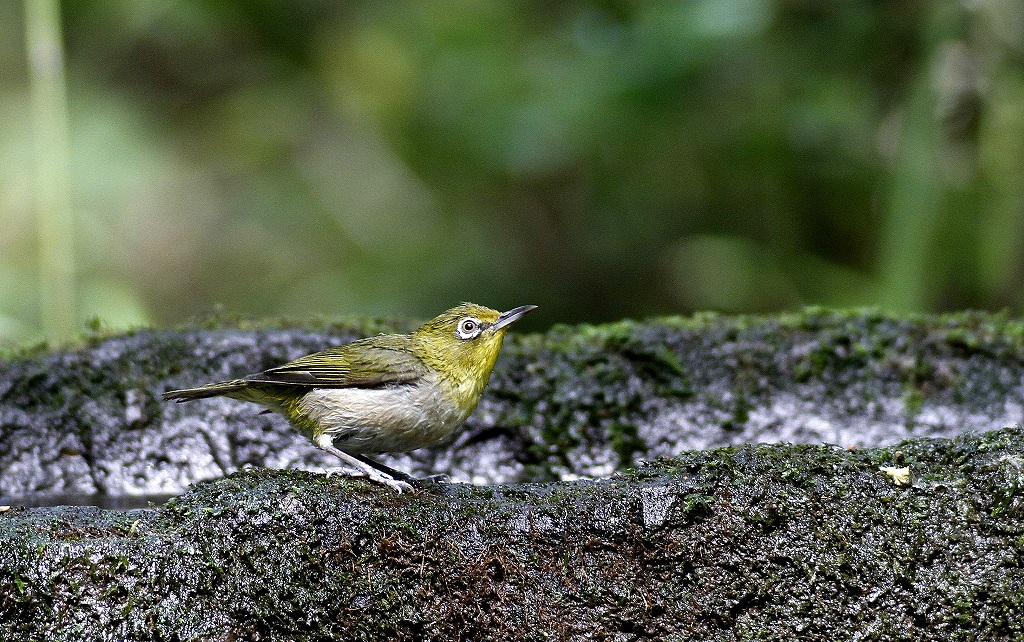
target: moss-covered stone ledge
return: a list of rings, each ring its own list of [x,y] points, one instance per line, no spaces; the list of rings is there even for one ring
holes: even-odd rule
[[[808,311],[774,317],[699,316],[593,326],[560,326],[540,335],[511,334],[482,403],[464,430],[450,444],[384,459],[415,474],[448,473],[456,480],[483,483],[548,480],[607,475],[643,460],[701,448],[756,442],[834,443],[843,446],[885,445],[910,436],[949,436],[1021,423],[1024,412],[1024,326],[1018,319],[980,313],[934,316],[893,317],[871,312]],[[234,377],[362,336],[413,326],[364,321],[317,327],[218,325],[167,331],[143,330],[125,335],[91,337],[78,347],[17,355],[0,360],[0,500],[61,494],[112,496],[153,493],[177,494],[194,482],[219,477],[248,465],[313,469],[334,463],[291,431],[279,417],[258,414],[255,406],[218,398],[179,406],[158,400],[163,390]]]
[[[398,495],[365,482],[298,471],[249,469],[197,486],[158,509],[103,511],[93,508],[14,508],[0,515],[0,640],[122,640],[656,640],[679,641],[762,640],[1010,641],[1024,638],[1024,437],[1018,428],[946,439],[917,439],[890,449],[842,449],[830,446],[760,445],[682,454],[605,480],[505,486],[425,485],[415,494]],[[909,484],[900,486],[883,468],[909,468]]]

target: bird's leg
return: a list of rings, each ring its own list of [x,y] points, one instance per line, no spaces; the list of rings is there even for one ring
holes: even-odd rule
[[[372,481],[379,483],[395,490],[400,493],[407,490],[414,491],[413,487],[406,481],[394,478],[389,474],[381,471],[366,463],[360,459],[355,457],[338,449],[329,443],[318,443],[323,449],[337,457],[350,466],[355,468]]]
[[[394,469],[371,458],[360,454],[352,454],[352,456],[366,464],[373,467],[395,479],[412,482],[417,481],[448,482],[451,478],[445,474],[438,474],[417,478],[404,472]]]
[[[395,469],[364,455],[358,454],[351,454],[351,456],[372,467],[386,474],[395,479],[406,481],[415,481],[414,477],[404,472]]]

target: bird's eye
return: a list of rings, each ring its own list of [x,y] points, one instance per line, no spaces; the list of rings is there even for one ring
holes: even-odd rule
[[[462,320],[458,326],[457,335],[462,339],[469,339],[478,335],[481,330],[481,322],[475,318],[469,317]]]

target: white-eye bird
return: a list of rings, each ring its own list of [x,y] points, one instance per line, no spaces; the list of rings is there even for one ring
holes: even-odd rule
[[[319,352],[243,378],[164,393],[162,398],[182,402],[218,396],[256,403],[287,418],[291,425],[318,445],[370,479],[400,492],[411,489],[411,477],[372,460],[366,455],[414,450],[433,444],[449,436],[463,424],[476,407],[498,357],[507,328],[537,306],[523,305],[502,313],[473,303],[463,303],[437,316],[409,334],[378,335]]]

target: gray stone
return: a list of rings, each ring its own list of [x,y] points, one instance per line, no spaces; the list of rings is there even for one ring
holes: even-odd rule
[[[382,462],[418,475],[446,473],[455,481],[481,484],[565,480],[605,476],[639,462],[698,449],[744,443],[825,443],[858,447],[885,445],[913,436],[954,436],[968,430],[987,430],[1020,423],[1024,414],[1024,353],[1021,322],[1004,316],[970,313],[938,317],[905,317],[812,310],[779,317],[723,317],[712,315],[593,326],[557,327],[541,335],[510,334],[483,401],[465,428],[450,441],[429,449],[382,457]],[[393,324],[363,322],[316,328],[215,327],[169,331],[142,330],[128,335],[91,338],[78,348],[18,355],[0,362],[0,502],[83,496],[102,504],[124,496],[173,496],[198,481],[215,479],[246,465],[321,470],[336,463],[290,429],[281,417],[260,414],[257,406],[220,398],[177,405],[159,400],[160,392],[244,375],[326,347],[397,327]]]
[[[158,401],[165,389],[230,378],[393,326],[370,322],[309,329],[220,327],[93,337],[73,349],[21,353],[0,362],[0,494],[14,507],[0,510],[0,640],[671,640],[1015,640],[1024,638],[1024,432],[1007,426],[1021,422],[1024,330],[1019,321],[985,314],[908,317],[810,311],[781,317],[694,317],[590,327],[558,327],[543,335],[511,335],[478,413],[451,443],[385,460],[415,473],[449,473],[460,484],[419,483],[417,493],[399,495],[364,481],[306,472],[334,464],[279,420],[245,404],[221,399],[178,405]],[[155,508],[102,510],[93,506],[25,507],[17,497],[40,503],[100,502],[184,492]]]
[[[756,640],[1020,640],[1024,633],[1024,432],[1009,429],[951,439],[917,439],[889,449],[842,449],[832,446],[759,445],[686,453],[601,480],[491,486],[421,483],[417,493],[398,495],[368,482],[293,470],[251,469],[197,485],[159,508],[121,511],[84,507],[14,508],[0,515],[0,640],[90,641],[95,640],[656,640],[681,641]],[[908,468],[909,482],[900,486],[882,467]]]

